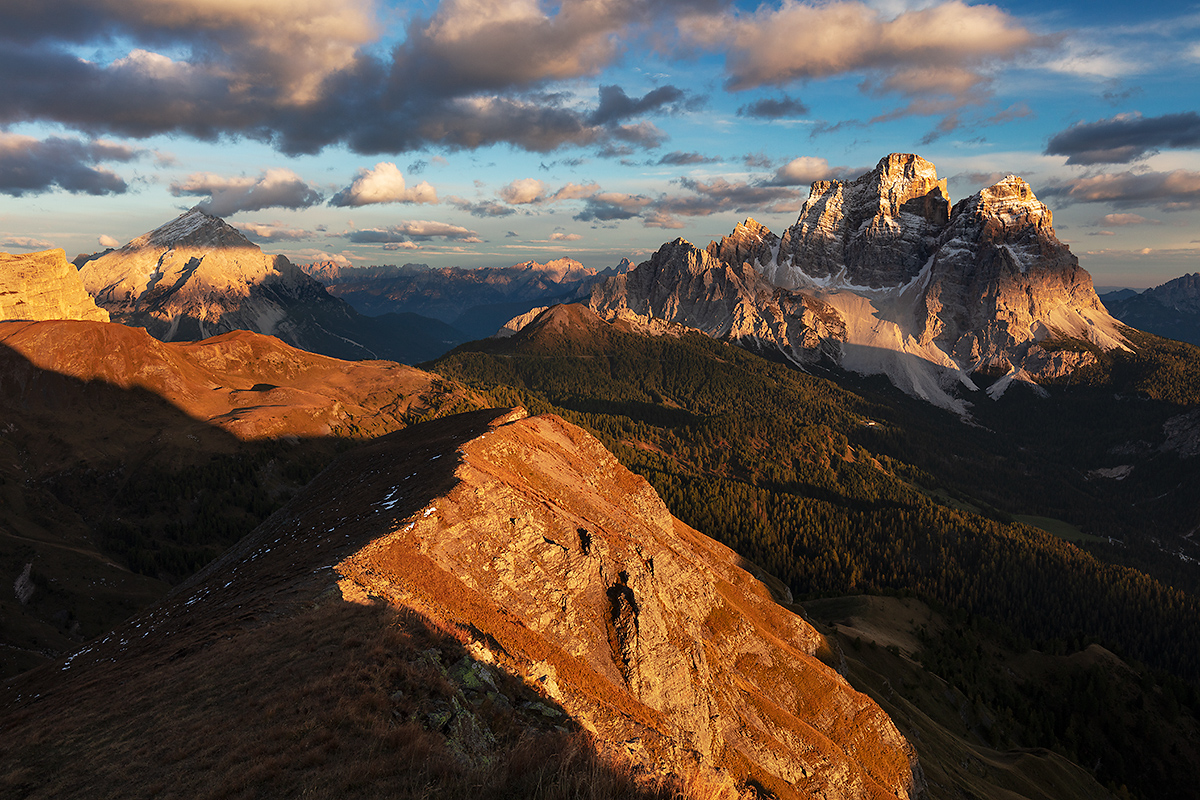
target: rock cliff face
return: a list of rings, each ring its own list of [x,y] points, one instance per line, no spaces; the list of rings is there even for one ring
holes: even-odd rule
[[[54,249],[25,255],[0,254],[0,320],[84,320],[109,322],[109,313],[98,306],[86,290],[74,266],[66,260],[64,250]]]
[[[1094,359],[1086,352],[1069,363],[1040,347],[1046,339],[1080,338],[1102,349],[1127,347],[1120,324],[1108,314],[1096,295],[1089,275],[1053,233],[1051,213],[1023,180],[1013,175],[950,208],[945,181],[937,178],[934,165],[912,154],[893,154],[881,160],[873,171],[851,182],[816,182],[796,224],[779,238],[752,219],[740,224],[731,235],[701,251],[681,240],[664,245],[647,263],[594,289],[589,305],[604,318],[642,319],[651,331],[679,325],[778,351],[801,364],[825,357],[854,372],[887,374],[900,389],[965,415],[968,406],[954,387],[976,391],[976,378],[995,379],[988,392],[997,397],[1015,380],[1034,384],[1039,377],[1056,377]]]
[[[870,797],[913,796],[913,774],[907,744],[884,713],[813,656],[823,640],[805,621],[779,606],[749,565],[726,548],[675,520],[646,481],[624,469],[602,445],[580,429],[554,417],[520,418],[522,412],[458,447],[455,487],[337,566],[343,597],[383,597],[447,624],[470,620],[475,657],[526,678],[599,738],[655,770],[685,771],[700,766],[759,781],[781,796]],[[392,475],[372,504],[386,504],[405,494],[404,476]]]
[[[85,286],[116,321],[145,328],[162,341],[195,340],[234,330],[248,330],[278,337],[302,349],[348,358],[370,358],[377,354],[351,336],[341,335],[353,326],[353,310],[288,261],[287,257],[266,255],[225,221],[194,209],[155,230],[134,239],[122,247],[84,262],[79,270]]]

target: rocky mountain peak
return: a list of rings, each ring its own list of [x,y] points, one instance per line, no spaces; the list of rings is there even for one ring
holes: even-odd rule
[[[173,220],[130,241],[123,249],[192,247],[201,248],[246,248],[261,250],[238,230],[220,218],[206,213],[198,207],[194,207]]]
[[[893,153],[881,159],[874,170],[858,180],[864,182],[868,198],[877,204],[876,216],[896,217],[902,212],[915,214],[936,225],[944,225],[948,218],[949,196],[946,180],[937,178],[936,167],[930,162],[914,154]]]
[[[953,210],[952,217],[955,226],[982,226],[981,234],[993,241],[1005,241],[1032,235],[1054,238],[1052,223],[1052,213],[1048,207],[1037,199],[1028,183],[1016,175],[1009,175],[999,182],[958,203]]]
[[[893,153],[883,158],[872,171],[852,181],[823,181],[814,183],[796,224],[783,235],[775,262],[764,271],[773,283],[788,288],[837,283],[875,288],[904,284],[918,273],[933,252],[938,234],[949,219],[949,197],[946,181],[937,177],[935,165],[916,155]]]
[[[816,181],[796,223],[780,239],[752,219],[700,252],[681,239],[667,244],[618,284],[615,278],[593,291],[591,306],[605,319],[623,319],[636,326],[638,315],[653,322],[649,329],[667,332],[673,324],[779,351],[800,364],[827,357],[845,369],[866,374],[886,374],[905,391],[965,415],[968,407],[953,387],[977,390],[972,374],[995,381],[988,392],[998,396],[1014,379],[1027,382],[1060,376],[1095,359],[1089,352],[1066,358],[1060,348],[1040,345],[1044,340],[1083,339],[1102,349],[1127,347],[1120,325],[1101,305],[1088,274],[1054,233],[1051,213],[1023,179],[1011,175],[950,208],[946,184],[932,163],[915,155],[894,153],[881,159],[875,169],[852,181]]]
[[[732,264],[753,263],[765,264],[773,262],[780,240],[778,236],[752,218],[748,218],[743,222],[738,224],[731,235],[723,237],[719,242],[711,242],[706,249],[709,255],[723,262]]]

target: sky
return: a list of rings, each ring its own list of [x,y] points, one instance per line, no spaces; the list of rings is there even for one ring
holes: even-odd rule
[[[955,202],[1011,174],[1021,175],[1054,213],[1055,228],[1099,286],[1148,287],[1200,269],[1200,5],[1187,3],[1043,2],[979,3],[919,0],[736,3],[719,0],[426,0],[0,0],[0,252],[64,248],[69,257],[118,246],[195,206],[223,217],[269,253],[283,253],[297,263],[331,260],[347,265],[423,263],[435,266],[501,266],[568,256],[596,269],[646,258],[664,242],[682,237],[702,247],[750,216],[780,233],[796,220],[813,180],[854,179],[891,152],[914,152],[935,163]]]

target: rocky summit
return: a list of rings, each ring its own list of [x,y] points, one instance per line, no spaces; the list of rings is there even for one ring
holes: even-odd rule
[[[962,393],[976,392],[986,380],[990,396],[999,396],[1016,380],[1038,388],[1038,380],[1059,377],[1095,360],[1092,349],[1128,348],[1122,325],[1107,312],[1079,261],[1054,234],[1051,213],[1023,179],[1012,175],[951,207],[945,180],[937,178],[935,165],[913,154],[891,154],[858,180],[815,182],[797,222],[779,237],[752,219],[739,224],[732,234],[702,250],[681,239],[662,246],[649,261],[594,288],[589,305],[606,319],[624,319],[658,333],[680,326],[777,352],[802,365],[827,360],[854,373],[887,375],[899,389],[965,415],[970,407]]]
[[[98,306],[85,289],[75,268],[67,261],[63,249],[54,249],[22,255],[0,253],[0,320],[84,320],[109,322],[109,313]]]
[[[116,321],[145,328],[156,338],[165,341],[196,340],[234,330],[247,330],[274,336],[303,349],[346,358],[374,357],[375,353],[356,340],[338,334],[351,325],[353,312],[345,303],[329,295],[320,284],[280,255],[266,255],[231,225],[198,209],[192,209],[169,223],[136,238],[120,248],[81,261],[79,273],[86,288]]]

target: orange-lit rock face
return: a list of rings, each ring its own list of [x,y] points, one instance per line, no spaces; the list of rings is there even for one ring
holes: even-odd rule
[[[0,320],[48,320],[71,319],[109,322],[108,312],[98,307],[83,285],[75,268],[66,260],[64,250],[55,249],[23,255],[0,254]]]
[[[479,659],[498,664],[540,688],[613,749],[625,751],[654,770],[715,767],[740,780],[752,778],[782,796],[909,797],[914,789],[908,744],[877,705],[812,656],[822,639],[804,620],[781,607],[734,553],[674,519],[646,481],[626,470],[593,437],[555,417],[537,417],[497,425],[459,447],[454,487],[336,566],[343,597],[383,597],[464,632]],[[388,475],[381,467],[354,490],[357,498],[374,491],[380,509],[403,498],[410,475]],[[429,463],[456,455],[429,450]]]

